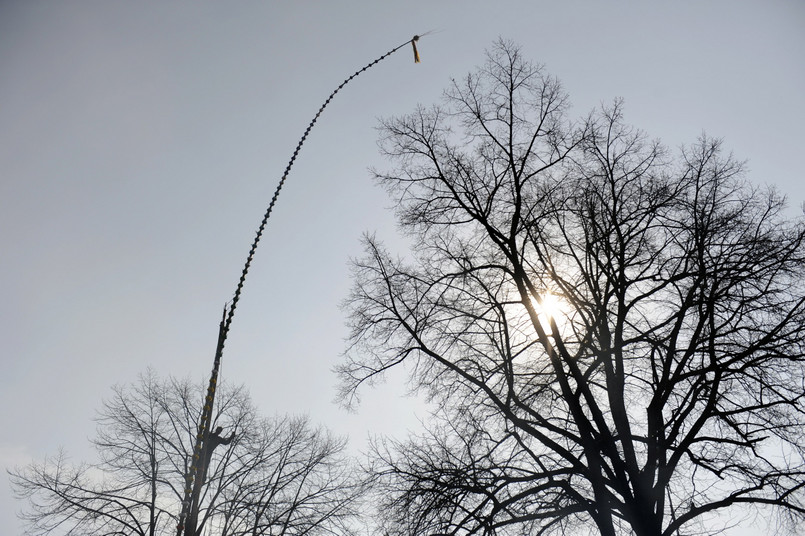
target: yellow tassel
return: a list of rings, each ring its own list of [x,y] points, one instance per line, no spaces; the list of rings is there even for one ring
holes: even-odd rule
[[[415,63],[420,63],[420,58],[416,45],[416,41],[420,38],[418,37],[420,36],[416,35],[412,38],[411,42],[413,49],[414,55],[414,59]]]

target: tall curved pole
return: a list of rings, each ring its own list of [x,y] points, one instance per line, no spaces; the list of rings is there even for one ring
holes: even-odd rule
[[[210,454],[206,450],[211,447],[208,440],[210,436],[209,429],[218,378],[218,373],[225,343],[255,252],[282,188],[297,157],[312,128],[324,110],[338,92],[354,78],[410,43],[413,47],[415,62],[419,64],[420,60],[416,45],[420,35],[417,35],[385,53],[348,77],[328,96],[308,125],[297,145],[276,188],[272,198],[259,226],[251,246],[229,308],[225,306],[223,316],[219,326],[219,333],[213,366],[200,420],[192,459],[189,464],[185,480],[184,497],[177,527],[177,536],[195,536],[198,511],[199,494],[201,489],[200,482],[196,482],[206,473],[204,465]]]

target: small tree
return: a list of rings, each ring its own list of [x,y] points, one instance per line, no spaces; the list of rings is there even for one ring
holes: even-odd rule
[[[402,442],[377,443],[374,469],[385,530],[394,535],[575,533],[576,528],[593,527],[602,535],[670,536],[714,531],[720,514],[740,514],[750,507],[767,507],[798,523],[805,519],[805,225],[785,219],[783,198],[744,183],[742,164],[723,152],[719,141],[703,137],[674,159],[665,148],[623,122],[621,102],[605,107],[575,125],[566,118],[567,98],[558,81],[522,58],[516,47],[501,42],[482,69],[449,87],[444,105],[383,122],[381,148],[399,167],[375,176],[397,200],[400,223],[415,241],[410,261],[390,256],[374,237],[367,239],[367,258],[356,263],[353,292],[347,306],[351,316],[351,345],[341,369],[345,399],[354,400],[358,387],[400,364],[408,365],[412,386],[432,399],[437,416],[425,435]]]
[[[204,386],[173,380],[161,381],[149,372],[132,386],[114,388],[112,397],[104,403],[98,417],[98,434],[93,443],[99,453],[98,463],[71,464],[63,454],[10,472],[12,486],[19,497],[27,502],[21,517],[28,522],[28,534],[136,534],[144,536],[175,533],[187,464],[191,458]],[[314,428],[303,418],[259,419],[244,389],[218,391],[212,427],[229,433],[212,453],[198,507],[197,534],[243,535],[328,534],[348,526],[355,513],[355,504],[363,489],[344,456],[345,441],[331,437],[324,429]]]

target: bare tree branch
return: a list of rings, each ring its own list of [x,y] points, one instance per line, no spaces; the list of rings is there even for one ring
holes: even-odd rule
[[[746,183],[743,164],[724,152],[721,141],[703,137],[676,156],[624,122],[621,101],[597,110],[578,123],[567,120],[567,97],[558,81],[522,58],[516,46],[501,41],[480,70],[450,85],[443,105],[382,122],[381,148],[398,167],[375,175],[395,199],[401,226],[415,241],[407,260],[393,258],[373,236],[366,239],[366,258],[354,262],[354,290],[347,304],[352,337],[340,372],[345,403],[356,403],[361,386],[380,378],[390,368],[405,365],[414,388],[430,398],[438,412],[428,434],[402,442],[376,442],[373,467],[384,530],[391,534],[560,534],[591,527],[603,535],[681,535],[725,512],[751,507],[788,516],[795,525],[805,520],[805,291],[805,224],[784,218],[785,199]],[[547,311],[551,295],[560,305]]]

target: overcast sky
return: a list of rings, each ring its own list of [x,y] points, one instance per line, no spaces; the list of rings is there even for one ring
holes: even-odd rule
[[[423,63],[415,65],[407,47],[351,82],[326,110],[302,151],[264,236],[232,327],[222,369],[223,382],[247,385],[262,413],[301,412],[341,433],[349,433],[356,448],[362,448],[367,433],[401,433],[417,424],[418,405],[399,397],[405,391],[399,380],[366,392],[358,413],[349,414],[332,404],[336,382],[331,370],[344,348],[344,317],[338,306],[350,287],[348,259],[360,254],[360,234],[375,231],[393,250],[402,248],[385,194],[371,182],[368,167],[384,167],[375,143],[378,118],[412,111],[417,104],[435,104],[451,77],[461,77],[483,61],[483,53],[499,36],[520,43],[525,56],[544,65],[564,82],[578,116],[619,96],[625,99],[626,120],[675,149],[703,133],[724,138],[726,147],[748,162],[752,182],[774,186],[789,197],[794,215],[805,200],[802,156],[805,152],[805,1],[537,1],[185,2],[0,0],[0,381],[0,466],[9,467],[52,454],[62,445],[76,460],[92,458],[86,440],[94,434],[93,415],[114,383],[130,383],[150,366],[159,374],[206,380],[211,365],[222,305],[230,299],[256,227],[297,140],[328,93],[352,72],[415,34],[436,29],[418,43]],[[0,535],[20,533],[5,475],[0,490]]]

